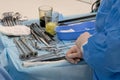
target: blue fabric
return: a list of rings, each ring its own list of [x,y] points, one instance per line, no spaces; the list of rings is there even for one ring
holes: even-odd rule
[[[22,62],[19,58],[19,53],[13,42],[13,39],[4,35],[0,34],[0,40],[1,40],[3,44],[4,45],[0,46],[0,53],[1,51],[0,57],[0,61],[1,65],[5,67],[5,68],[8,72],[12,78],[14,80],[89,80],[87,79],[92,80],[92,72],[88,65],[87,66],[86,62],[82,61],[79,63],[75,65],[70,63],[65,60],[63,60],[56,62],[52,61],[54,62],[48,62],[50,63],[44,62],[43,64],[41,61],[39,65],[29,66],[30,67],[23,66],[23,60]],[[63,42],[57,41],[60,42],[60,43],[55,46],[57,46],[61,45],[65,46],[66,45],[70,45],[66,47],[68,48],[68,49],[75,44],[74,43],[73,41],[68,42],[70,41],[61,41]],[[23,24],[30,24],[36,22],[38,22],[38,20],[29,20],[31,21],[27,21]],[[67,49],[65,47],[65,50],[64,50],[60,52],[66,53]],[[41,51],[40,50],[40,54],[44,54],[47,52]],[[61,14],[59,20],[61,20],[63,18]],[[0,76],[0,80],[2,79],[1,76],[3,75],[1,72]],[[6,78],[8,77],[4,76],[2,76]],[[8,78],[7,80],[9,80]]]
[[[79,63],[75,65],[76,64],[72,64],[66,61],[67,60],[63,60],[56,62],[48,62],[50,63],[45,62],[38,65],[30,66],[29,67],[23,66],[23,60],[22,62],[19,58],[19,53],[13,42],[13,39],[11,38],[9,38],[3,35],[1,35],[0,38],[4,44],[3,44],[5,47],[0,56],[0,60],[2,63],[2,65],[4,65],[6,69],[9,73],[13,80],[89,80],[87,79],[92,80],[92,72],[88,65],[87,66],[86,62],[82,61]],[[73,44],[74,45],[73,41],[62,41],[64,42],[59,42],[61,43],[56,45],[56,46],[63,45],[70,45],[66,47],[70,48]],[[41,51],[40,50],[40,54],[45,53],[47,52]],[[66,49],[62,52],[64,53],[68,50]]]
[[[102,2],[98,11],[97,17],[96,20],[96,25],[97,33],[91,37],[89,39],[87,44],[83,47],[84,51],[84,53],[83,55],[86,62],[90,65],[94,72],[94,80],[120,80],[120,49],[119,50],[120,46],[120,9],[119,4],[120,6],[120,0],[102,0]]]
[[[0,80],[12,80],[12,79],[8,73],[1,64],[3,62],[0,62]],[[5,48],[0,38],[0,56],[1,54],[1,53],[4,49]],[[4,64],[5,64],[5,63],[4,62]]]
[[[12,80],[12,79],[4,68],[0,65],[0,80]]]

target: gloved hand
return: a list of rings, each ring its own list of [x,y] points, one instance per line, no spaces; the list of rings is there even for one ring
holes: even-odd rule
[[[82,52],[81,47],[86,41],[87,43],[87,41],[90,36],[91,35],[87,32],[86,32],[82,34],[81,34],[79,38],[77,39],[75,43],[76,45],[72,47],[67,51],[66,55],[66,59],[70,62],[76,64],[80,61],[80,58],[82,58]]]
[[[75,43],[78,47],[80,50],[82,46],[82,45],[86,43],[87,42],[89,37],[92,36],[87,32],[85,32],[79,36]]]
[[[67,52],[66,55],[66,59],[70,62],[76,64],[80,61],[80,58],[82,58],[82,54],[79,48],[75,45],[76,46],[71,47]]]

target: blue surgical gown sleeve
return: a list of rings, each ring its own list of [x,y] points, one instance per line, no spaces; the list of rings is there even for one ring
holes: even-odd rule
[[[1,66],[0,67],[0,80],[12,80],[12,79],[6,70]]]
[[[94,80],[120,80],[120,48],[120,6],[120,0],[102,0],[102,2],[98,11],[98,14],[96,20],[96,26],[97,32],[93,36],[88,39],[88,43],[87,44],[83,46],[84,54],[83,52],[83,57],[88,64],[90,65],[93,70],[94,74]]]

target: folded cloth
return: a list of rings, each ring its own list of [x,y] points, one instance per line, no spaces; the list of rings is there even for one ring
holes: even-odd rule
[[[13,27],[8,26],[2,27],[4,26],[0,26],[0,32],[6,35],[11,36],[15,36],[28,35],[30,34],[30,28],[24,25],[17,25],[15,26],[11,26]]]

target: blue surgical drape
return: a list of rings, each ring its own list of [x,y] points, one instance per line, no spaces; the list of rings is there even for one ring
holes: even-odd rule
[[[0,65],[0,80],[12,80],[12,79],[6,70]]]

